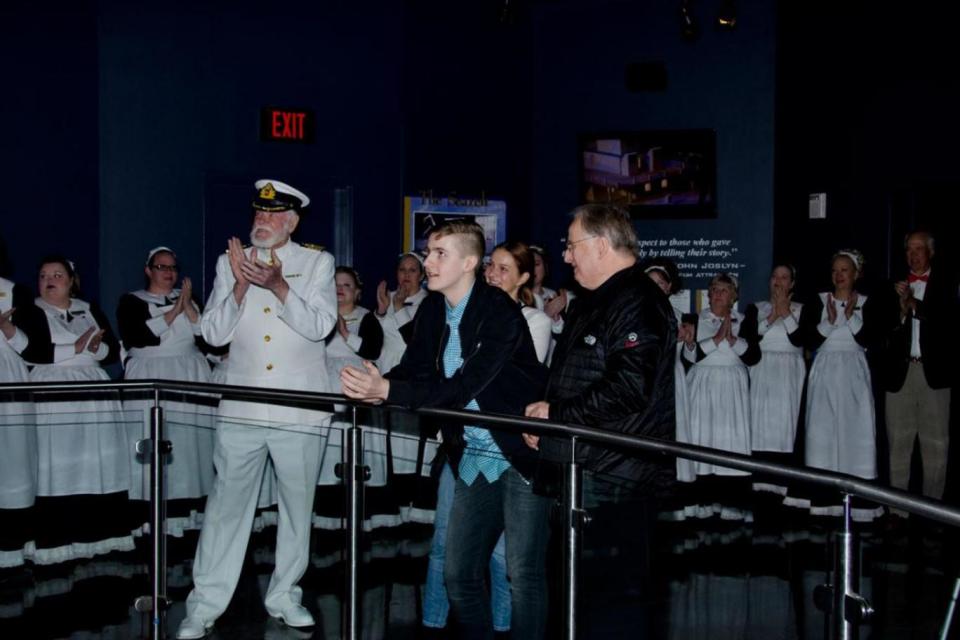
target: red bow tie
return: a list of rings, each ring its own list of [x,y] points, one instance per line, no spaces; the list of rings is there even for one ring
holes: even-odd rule
[[[910,273],[908,276],[908,283],[919,282],[927,282],[929,278],[929,274],[917,275]]]

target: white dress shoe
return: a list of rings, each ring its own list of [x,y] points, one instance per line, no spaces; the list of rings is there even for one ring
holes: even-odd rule
[[[268,613],[273,617],[278,619],[288,626],[295,628],[315,626],[315,621],[312,615],[306,608],[299,604],[292,604],[281,611],[269,611]]]
[[[177,640],[196,640],[206,636],[213,624],[208,625],[200,619],[195,617],[187,617],[181,622],[176,635]]]

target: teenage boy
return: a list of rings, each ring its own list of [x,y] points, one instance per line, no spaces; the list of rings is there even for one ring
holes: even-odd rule
[[[441,226],[429,236],[425,266],[429,293],[415,316],[412,339],[400,363],[384,377],[368,362],[362,370],[348,366],[341,374],[342,389],[347,396],[372,402],[385,401],[410,407],[442,407],[521,415],[526,405],[542,397],[547,371],[539,362],[521,308],[501,290],[490,286],[477,277],[485,246],[482,229],[474,223],[458,221]],[[501,532],[505,532],[508,570],[512,591],[511,636],[531,640],[544,637],[547,613],[545,563],[549,531],[548,520],[551,499],[534,493],[532,482],[539,454],[526,446],[519,431],[490,431],[481,427],[446,424],[442,426],[444,445],[457,480],[447,536],[445,576],[452,613],[461,637],[493,639],[494,633],[485,577],[489,559]]]

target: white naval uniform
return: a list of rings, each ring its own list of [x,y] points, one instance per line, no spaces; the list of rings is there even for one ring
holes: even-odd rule
[[[279,513],[275,568],[264,599],[267,610],[273,616],[300,602],[302,593],[297,584],[307,567],[313,500],[330,414],[312,410],[225,400],[220,407],[214,462],[218,475],[209,497],[193,570],[194,588],[187,599],[187,615],[211,624],[228,606],[239,577],[254,516],[261,479],[268,455],[273,460],[279,489]],[[333,256],[289,241],[276,251],[290,290],[284,303],[266,289],[251,284],[239,306],[233,295],[234,278],[227,254],[218,259],[214,287],[201,321],[202,336],[213,346],[230,345],[230,355],[220,367],[219,380],[230,385],[326,392],[330,389],[325,362],[325,339],[337,322]],[[270,252],[260,249],[259,260],[270,262]]]
[[[167,296],[142,290],[130,293],[121,301],[118,319],[127,354],[124,375],[126,380],[159,379],[207,383],[212,379],[210,365],[197,346],[195,337],[200,335],[200,322],[191,323],[186,313],[180,313],[169,326],[164,317],[181,294],[179,289],[175,289]],[[208,495],[214,479],[213,459],[215,403],[164,401],[164,435],[172,443],[172,452],[165,470],[166,489],[165,494],[168,499],[198,498]],[[150,437],[150,412],[153,401],[132,400],[124,402],[126,411],[143,415],[143,421],[130,420],[127,424],[131,442]],[[134,452],[131,458],[131,499],[143,500],[149,498],[150,472],[148,461]],[[199,528],[200,515],[195,513],[187,517],[167,517],[167,532],[178,537],[183,535],[183,530]],[[146,331],[159,340],[159,344],[134,346],[126,343],[127,337],[142,332],[144,323]],[[124,322],[138,322],[142,327],[124,327]],[[123,309],[144,314],[135,318]]]
[[[5,398],[0,398],[0,509],[10,509],[25,510],[34,504],[37,488],[37,460],[38,452],[34,412],[31,404],[9,401]],[[22,383],[28,381],[28,372],[20,354],[27,346],[28,340],[25,333],[17,327],[13,336],[8,339],[0,332],[0,383]],[[0,277],[0,314],[13,308],[14,283]],[[10,550],[0,550],[0,568],[22,565],[24,561],[24,553],[22,549]]]

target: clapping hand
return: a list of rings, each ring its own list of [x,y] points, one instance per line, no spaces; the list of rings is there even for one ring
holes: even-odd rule
[[[94,332],[87,345],[86,350],[92,353],[96,354],[101,344],[103,335],[105,334],[103,329]]]
[[[845,309],[845,316],[848,321],[853,315],[856,309],[858,301],[858,296],[856,292],[857,291],[853,291],[847,301]]]
[[[181,286],[181,292],[177,302],[180,306],[180,311],[186,314],[191,323],[196,323],[199,318],[198,312],[193,303],[192,298],[192,280],[188,277],[184,277]]]
[[[377,303],[377,315],[381,316],[385,315],[390,304],[390,298],[387,289],[387,282],[383,279],[379,284],[376,291]]]
[[[828,323],[832,325],[836,324],[837,318],[837,314],[835,306],[835,300],[832,295],[833,294],[828,294],[826,307],[827,317]]]
[[[560,319],[560,315],[566,308],[568,299],[568,295],[566,289],[561,289],[555,297],[545,303],[544,307],[544,311],[555,323]]]
[[[911,310],[915,310],[916,302],[912,290],[906,281],[899,281],[894,284],[894,287],[899,299],[901,315],[905,317],[910,314]]]
[[[231,270],[235,279],[234,290],[234,295],[237,305],[241,303],[250,283],[245,276],[243,268],[244,263],[252,260],[256,250],[252,248],[250,259],[246,256],[241,241],[236,237],[231,237],[228,241],[228,248],[227,252],[229,259]]]
[[[244,260],[241,265],[242,273],[248,282],[271,291],[280,301],[285,301],[289,286],[283,276],[283,266],[274,249],[270,249],[271,260],[269,264],[255,258],[255,253],[251,253],[251,259]]]
[[[0,313],[0,333],[1,331],[7,340],[11,339],[15,334],[16,328],[10,319],[16,309],[12,308],[4,312]]]
[[[389,394],[389,381],[383,378],[376,366],[368,361],[363,360],[363,370],[352,366],[346,366],[341,370],[340,379],[343,393],[348,397],[374,403],[385,400]]]

